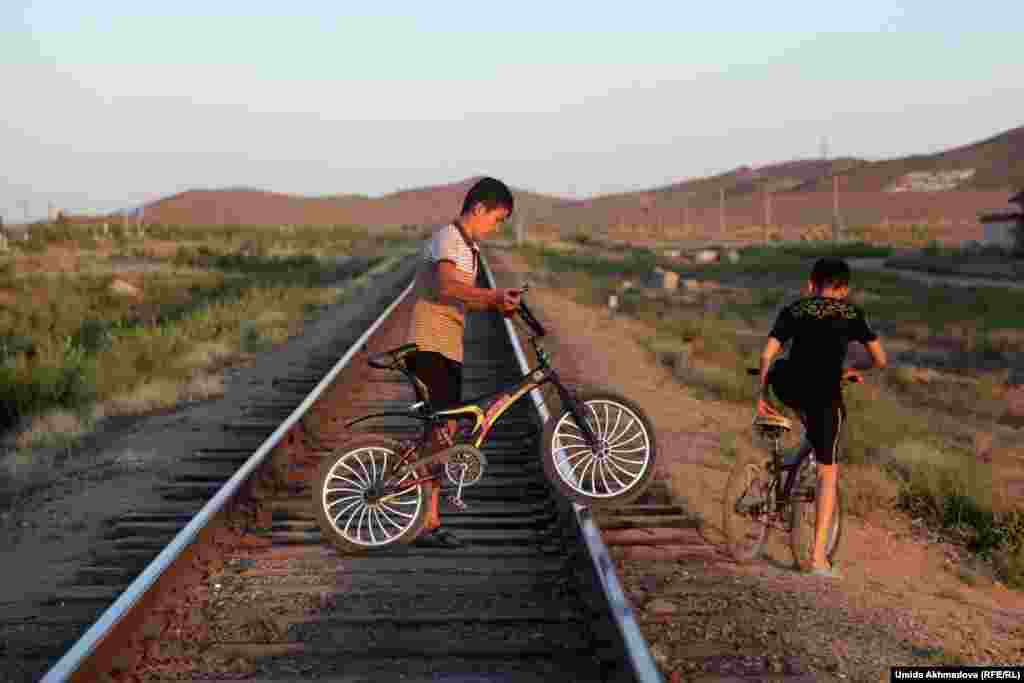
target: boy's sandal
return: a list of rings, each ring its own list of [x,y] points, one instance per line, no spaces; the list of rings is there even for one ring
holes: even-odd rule
[[[420,536],[414,541],[414,545],[422,547],[447,548],[459,548],[465,545],[457,536],[441,527],[438,527],[427,532]]]
[[[823,567],[813,568],[807,571],[806,573],[811,576],[836,579],[842,579],[843,575],[833,566]]]

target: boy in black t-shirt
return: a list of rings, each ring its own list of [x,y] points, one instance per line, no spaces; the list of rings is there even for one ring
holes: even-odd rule
[[[779,399],[799,414],[815,454],[818,475],[815,542],[810,567],[804,568],[816,575],[839,577],[838,573],[830,566],[825,553],[829,526],[835,503],[838,468],[835,457],[846,413],[842,395],[842,382],[847,379],[860,383],[864,381],[858,370],[886,367],[887,359],[878,336],[871,328],[862,309],[846,301],[849,294],[850,269],[842,259],[824,258],[816,262],[804,290],[805,296],[783,309],[777,317],[761,356],[760,367],[760,391],[755,409],[759,417],[782,417],[767,401],[768,386],[772,388]],[[873,362],[866,368],[844,368],[848,344],[852,341],[863,343]],[[789,339],[793,342],[788,358],[772,365],[772,361]]]

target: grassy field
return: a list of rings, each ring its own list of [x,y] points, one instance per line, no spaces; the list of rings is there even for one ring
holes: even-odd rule
[[[865,308],[889,351],[893,367],[846,392],[851,419],[843,442],[844,480],[854,514],[888,505],[925,519],[963,543],[996,568],[1005,580],[1024,587],[1024,510],[1013,487],[1024,483],[1024,451],[1017,431],[996,423],[1004,412],[1010,366],[1024,358],[1024,293],[992,288],[927,288],[888,274],[854,273],[852,298]],[[619,296],[619,310],[649,323],[657,333],[644,343],[679,380],[700,394],[750,409],[756,389],[743,368],[755,365],[777,310],[796,297],[815,257],[837,253],[845,257],[886,256],[889,248],[868,244],[848,244],[837,250],[829,244],[808,243],[743,249],[739,263],[698,266],[668,262],[653,251],[635,248],[608,254],[582,247],[574,251],[533,248],[522,249],[537,278],[571,291],[577,301],[605,307],[611,294]],[[684,283],[678,291],[667,292],[641,285],[658,265],[678,271]],[[748,436],[739,433],[725,440],[727,444]]]
[[[369,271],[392,268],[400,258],[418,246],[418,235],[408,232],[375,234],[359,228],[219,229],[156,227],[142,235],[122,232],[104,235],[62,226],[36,227],[29,242],[17,243],[0,258],[0,432],[9,462],[31,462],[35,450],[68,446],[107,416],[142,414],[192,400],[215,397],[224,391],[219,373],[225,366],[242,361],[295,335],[326,306],[342,301]]]

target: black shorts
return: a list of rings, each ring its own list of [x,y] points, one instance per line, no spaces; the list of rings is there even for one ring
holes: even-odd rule
[[[816,462],[827,465],[834,464],[837,457],[842,428],[845,422],[846,412],[840,390],[823,392],[806,390],[803,379],[786,370],[784,363],[780,361],[769,371],[768,382],[776,397],[787,406],[799,414],[806,430],[806,435],[814,451]]]
[[[418,351],[406,357],[406,363],[410,371],[426,386],[430,405],[433,410],[440,410],[456,406],[461,402],[462,376],[462,364],[436,352]]]

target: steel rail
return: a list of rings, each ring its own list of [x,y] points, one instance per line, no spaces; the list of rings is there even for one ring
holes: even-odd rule
[[[614,564],[600,534],[600,530],[595,521],[589,508],[574,502],[572,506],[574,515],[605,597],[610,607],[612,618],[623,640],[623,644],[638,683],[663,683],[663,678],[635,619],[633,609],[627,599],[616,574]],[[503,321],[521,370],[525,374],[531,369],[518,338],[515,327],[506,316]],[[539,389],[534,389],[530,394],[544,425],[551,416]],[[491,287],[496,289],[496,282],[485,257],[481,252],[481,263]]]
[[[45,675],[40,683],[56,683],[68,680],[92,654],[108,634],[130,611],[134,606],[191,543],[208,523],[238,491],[244,483],[293,426],[298,422],[337,376],[363,347],[367,340],[409,294],[416,283],[415,278],[356,341],[291,414],[257,449],[249,458],[157,556],[72,647]]]

